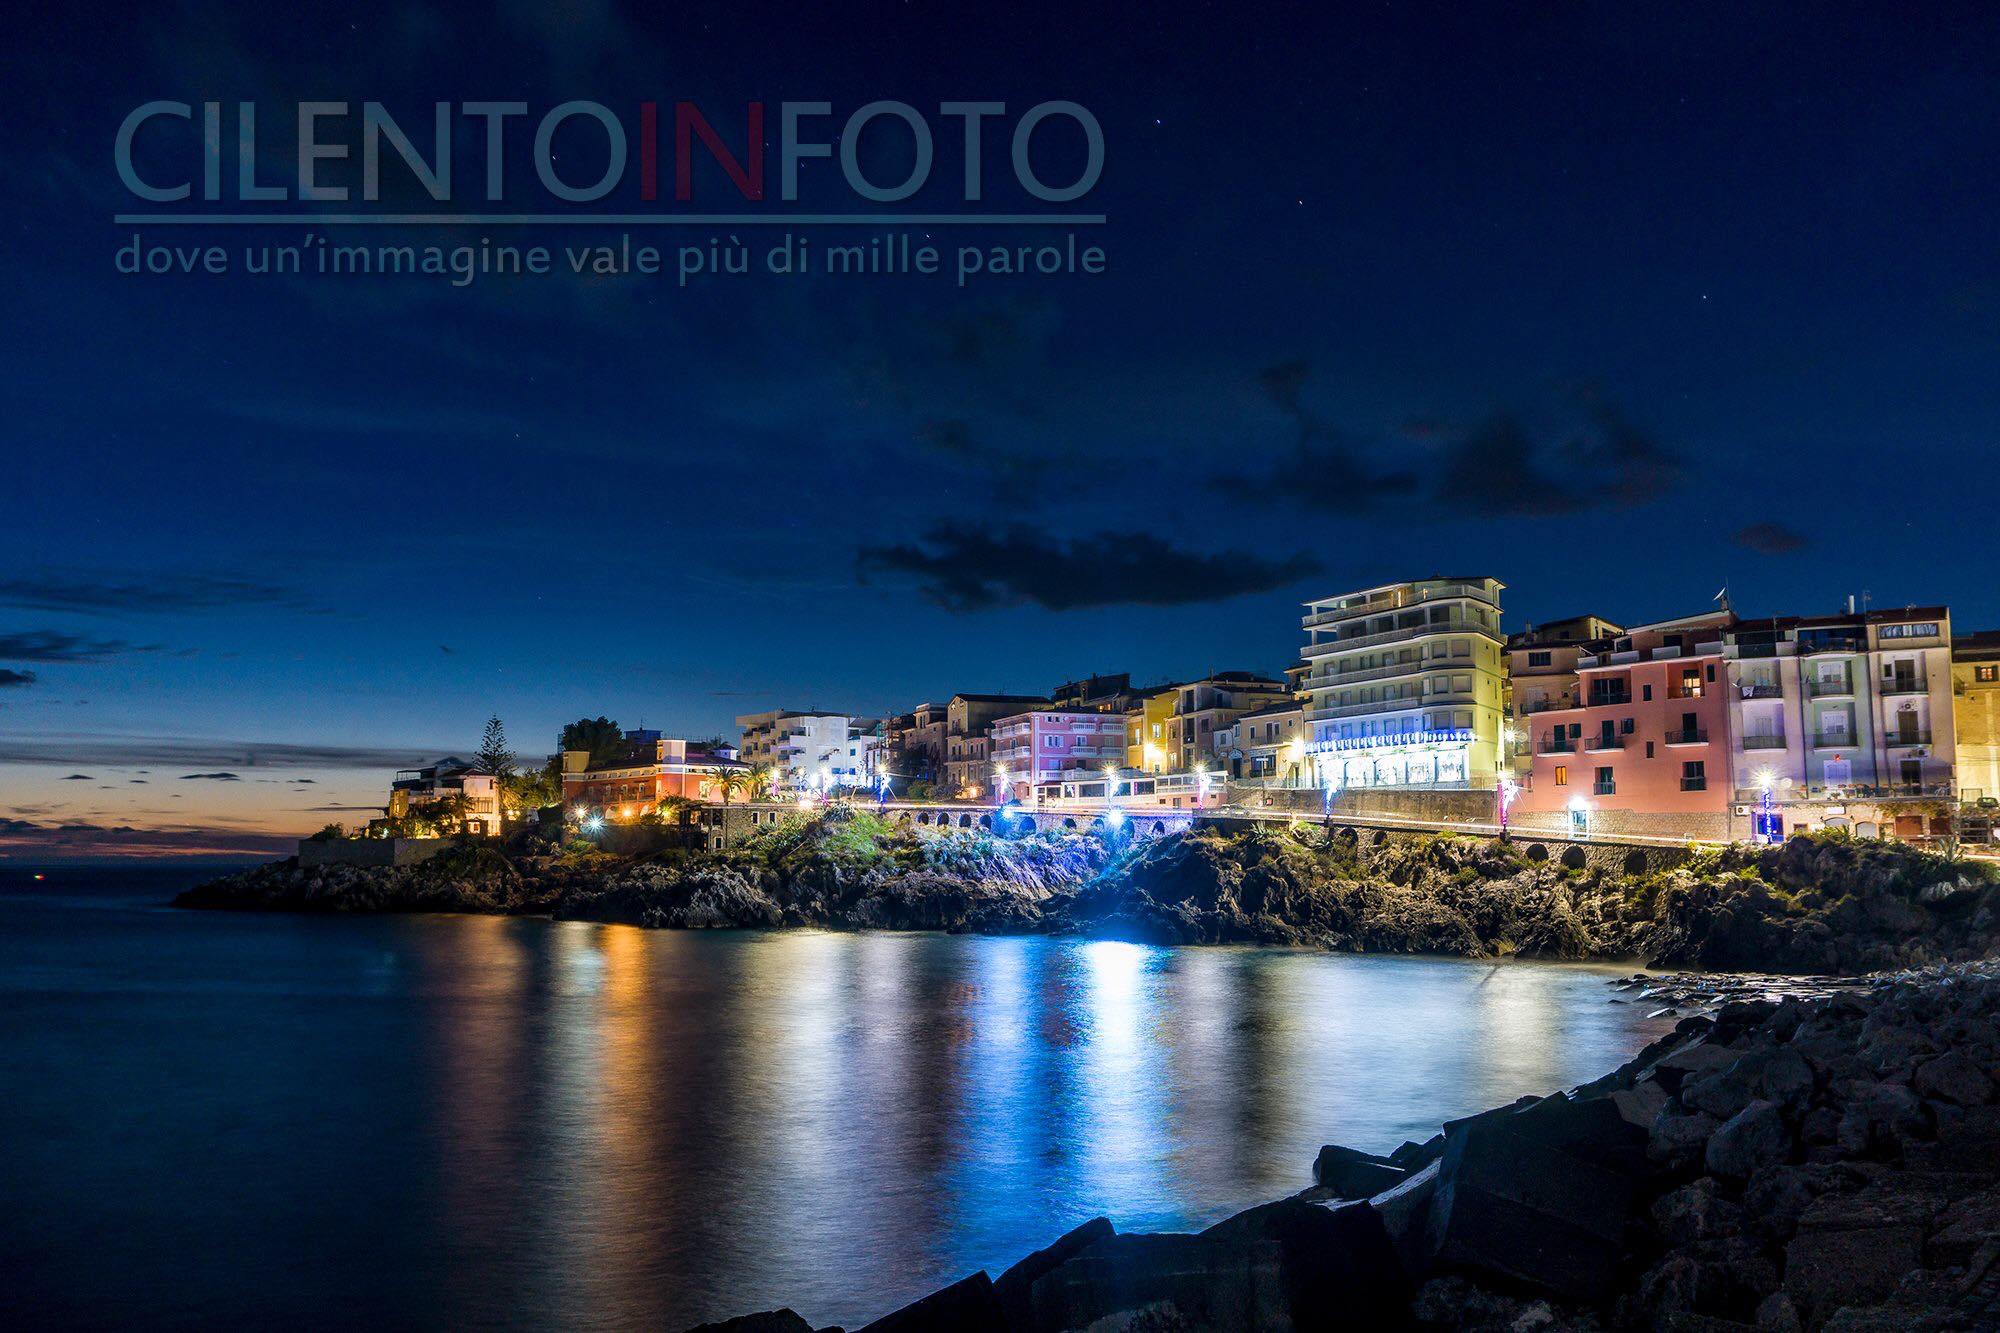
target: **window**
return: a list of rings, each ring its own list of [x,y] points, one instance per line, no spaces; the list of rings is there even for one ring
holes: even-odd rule
[[[1654,742],[1648,740],[1645,744],[1645,756],[1648,760],[1654,757]]]
[[[1547,667],[1552,665],[1552,653],[1548,651],[1531,651],[1528,655],[1528,667]]]
[[[1635,720],[1629,717],[1622,720],[1619,727],[1620,734],[1627,735],[1633,734],[1635,727]]]
[[[1974,673],[1976,681],[1986,683],[2000,681],[2000,665],[1976,665]]]
[[[1684,761],[1681,787],[1682,791],[1706,791],[1705,761]]]
[[[1554,785],[1559,787],[1568,786],[1568,771],[1566,765],[1557,765],[1554,770]]]
[[[1644,684],[1642,687],[1642,700],[1650,702],[1653,697],[1651,684]]]
[[[1938,633],[1938,624],[1934,622],[1908,624],[1886,625],[1881,628],[1880,637],[1886,639],[1924,637],[1935,637]]]
[[[1597,767],[1593,790],[1595,795],[1612,795],[1616,793],[1614,770],[1610,767]]]

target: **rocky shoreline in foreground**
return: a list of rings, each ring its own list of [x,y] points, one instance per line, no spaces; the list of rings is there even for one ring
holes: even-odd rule
[[[1780,847],[1695,851],[1684,866],[1636,875],[1529,860],[1514,843],[1441,835],[1361,850],[1311,823],[1234,832],[1199,829],[1124,846],[1092,833],[1046,833],[1006,839],[975,830],[909,828],[851,809],[794,817],[720,851],[668,851],[641,858],[611,856],[585,843],[554,847],[520,835],[505,845],[468,840],[419,865],[385,869],[278,862],[204,884],[175,900],[185,907],[334,912],[471,912],[548,916],[670,928],[820,928],[1064,934],[1177,944],[1252,943],[1345,951],[1640,961],[1669,968],[1851,975],[1985,958],[2000,946],[2000,879],[1989,868],[1893,843],[1799,836]]]
[[[1012,1330],[1235,1330],[1338,1327],[1539,1330],[1963,1330],[2000,1328],[2000,966],[1981,964],[1864,981],[1816,998],[1737,1000],[1682,1023],[1627,1064],[1591,1084],[1446,1123],[1437,1137],[1380,1154],[1329,1144],[1312,1164],[1312,1186],[1194,1233],[1128,1234],[1097,1217],[992,1278],[983,1270],[867,1326],[863,1333]],[[788,1308],[702,1326],[698,1333],[809,1333],[813,1325]]]

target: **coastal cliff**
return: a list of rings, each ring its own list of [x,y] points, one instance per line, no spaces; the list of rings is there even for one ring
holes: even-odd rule
[[[1071,934],[1177,944],[1259,943],[1359,952],[1641,960],[1663,966],[1846,975],[1986,957],[2000,942],[2000,882],[1989,868],[1893,843],[1799,836],[1779,847],[1703,851],[1675,869],[1635,875],[1530,861],[1510,843],[1443,835],[1361,851],[1310,824],[1232,832],[1198,829],[1124,847],[1091,833],[1046,833],[1003,839],[975,830],[913,828],[838,809],[783,821],[727,849],[616,857],[589,847],[467,841],[413,867],[373,868],[275,863],[197,886],[176,900],[185,907],[340,912],[444,911],[543,915],[670,928],[803,927]]]

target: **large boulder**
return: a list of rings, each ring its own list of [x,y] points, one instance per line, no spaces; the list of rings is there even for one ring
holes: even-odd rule
[[[1580,1101],[1554,1097],[1506,1115],[1482,1115],[1449,1127],[1436,1188],[1428,1206],[1427,1237],[1434,1264],[1523,1286],[1566,1300],[1593,1302],[1606,1297],[1626,1256],[1626,1230],[1637,1210],[1639,1187],[1645,1177],[1644,1134],[1628,1123],[1609,1099]]]
[[[775,1310],[760,1312],[704,1324],[689,1329],[686,1333],[813,1333],[812,1325],[789,1307]]]
[[[1100,1239],[1032,1283],[1032,1326],[1053,1329],[1080,1328],[1110,1316],[1145,1311],[1163,1326],[1235,1331],[1323,1328],[1347,1322],[1356,1327],[1392,1328],[1408,1323],[1410,1291],[1379,1220],[1367,1203],[1327,1205],[1286,1199],[1241,1213],[1199,1234],[1116,1235]]]
[[[1315,1183],[1346,1199],[1363,1199],[1394,1187],[1406,1174],[1392,1159],[1337,1145],[1322,1146],[1313,1164],[1312,1172]]]
[[[1031,1319],[1033,1283],[1040,1278],[1098,1242],[1116,1234],[1113,1225],[1107,1218],[1097,1217],[1071,1230],[1043,1249],[1035,1251],[1008,1268],[993,1284],[994,1296],[1010,1329],[1026,1327]]]
[[[1005,1333],[1009,1326],[987,1274],[982,1270],[863,1327],[862,1333]]]

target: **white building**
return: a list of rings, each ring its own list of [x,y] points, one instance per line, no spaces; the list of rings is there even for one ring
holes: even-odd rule
[[[775,794],[784,795],[874,786],[882,737],[876,724],[847,715],[791,710],[775,710],[736,718],[744,739],[739,758],[756,772],[774,774]]]
[[[1506,675],[1499,596],[1505,584],[1488,577],[1437,577],[1382,586],[1310,602],[1304,616],[1308,739],[1314,785],[1325,788],[1384,787],[1434,789],[1492,789],[1501,766]]]

